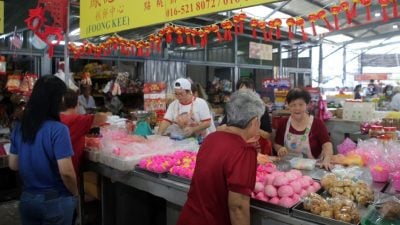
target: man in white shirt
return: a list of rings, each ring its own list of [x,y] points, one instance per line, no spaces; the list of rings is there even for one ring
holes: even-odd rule
[[[166,113],[163,120],[159,126],[158,133],[165,136],[167,128],[171,125],[175,124],[179,126],[183,130],[185,137],[200,135],[204,137],[210,133],[215,131],[215,127],[213,121],[210,110],[205,100],[194,96],[191,90],[191,85],[190,81],[184,78],[178,78],[174,83],[174,92],[176,99],[169,105]]]
[[[88,109],[95,109],[96,107],[94,99],[91,95],[91,87],[89,86],[84,86],[82,89],[82,95],[80,95],[78,96],[79,110],[79,114],[86,114]]]

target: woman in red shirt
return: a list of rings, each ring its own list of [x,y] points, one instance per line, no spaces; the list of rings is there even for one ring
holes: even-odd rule
[[[183,208],[177,225],[229,225],[231,224],[250,225],[250,196],[255,184],[257,160],[257,153],[254,147],[246,141],[257,134],[260,126],[260,119],[264,112],[265,107],[258,94],[250,90],[244,90],[233,93],[231,98],[226,107],[227,113],[227,126],[223,131],[219,131],[209,134],[205,139],[198,153],[197,158],[196,165],[187,200]]]
[[[275,138],[275,145],[274,147],[279,157],[283,157],[287,156],[292,157],[317,158],[322,159],[322,167],[329,170],[331,167],[330,161],[333,154],[333,148],[326,127],[322,121],[308,114],[307,109],[307,105],[310,103],[311,99],[310,93],[304,89],[295,88],[295,89],[290,90],[286,98],[287,105],[291,114],[287,120],[283,120],[281,124],[278,127]]]

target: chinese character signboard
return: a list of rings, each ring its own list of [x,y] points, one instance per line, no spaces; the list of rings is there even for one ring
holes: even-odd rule
[[[2,1],[0,1],[0,33],[4,33],[4,2]]]
[[[175,20],[223,11],[279,1],[277,0],[82,0],[80,3],[80,20],[81,38],[91,37],[145,26],[167,22]]]

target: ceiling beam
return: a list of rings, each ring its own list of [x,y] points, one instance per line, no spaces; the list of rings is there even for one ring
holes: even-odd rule
[[[277,7],[273,8],[273,11],[263,18],[263,20],[265,20],[269,18],[278,11],[279,11],[293,0],[289,0],[284,2],[283,2]]]
[[[374,35],[363,38],[361,38],[354,40],[342,43],[346,45],[347,45],[355,43],[363,42],[367,42],[380,39],[389,38],[394,37],[392,36],[397,36],[399,35],[399,31],[393,31],[395,32],[383,33],[385,34]]]

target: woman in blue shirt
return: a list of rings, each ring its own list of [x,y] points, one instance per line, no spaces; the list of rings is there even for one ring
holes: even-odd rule
[[[74,211],[76,207],[78,191],[76,177],[71,159],[73,153],[68,128],[60,122],[60,109],[63,97],[66,91],[66,86],[63,81],[54,76],[49,75],[39,78],[35,85],[21,121],[16,126],[11,135],[11,145],[9,161],[9,165],[11,169],[19,171],[22,182],[23,190],[19,206],[22,223],[23,225],[38,224],[71,225]]]

